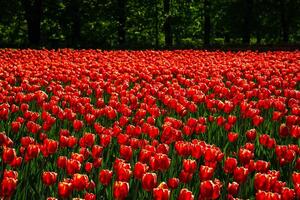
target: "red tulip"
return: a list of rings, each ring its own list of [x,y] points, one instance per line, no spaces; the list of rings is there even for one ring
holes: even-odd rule
[[[120,157],[126,160],[126,161],[130,161],[133,151],[132,153],[132,148],[130,146],[122,145],[120,147]]]
[[[244,164],[248,164],[249,162],[254,156],[253,152],[249,151],[248,149],[240,148],[239,150],[239,154],[238,154],[240,162]]]
[[[275,121],[279,121],[282,117],[283,114],[282,113],[278,111],[274,111],[272,116],[272,120]]]
[[[67,157],[65,156],[59,156],[57,160],[57,164],[58,168],[65,168],[67,164]]]
[[[168,200],[170,197],[170,193],[169,189],[165,188],[156,187],[158,188],[154,188],[153,191],[153,199],[156,200]]]
[[[212,178],[214,172],[214,168],[213,168],[203,165],[200,166],[199,177],[201,181],[203,181],[208,180]]]
[[[169,146],[168,145],[163,143],[164,144],[160,143],[157,145],[156,152],[157,153],[166,154],[166,156],[169,152]]]
[[[228,183],[228,187],[227,188],[228,194],[233,195],[234,196],[238,194],[239,186],[240,185],[236,182],[231,182],[233,183]]]
[[[73,159],[79,161],[81,164],[83,162],[85,158],[84,159],[84,155],[80,153],[76,153],[72,152],[71,155],[71,159]]]
[[[225,123],[226,119],[222,116],[218,116],[216,120],[217,121],[217,125],[220,126],[221,126]]]
[[[293,115],[290,115],[286,116],[286,122],[287,126],[289,126],[296,125],[296,124],[298,117],[299,116]]]
[[[129,119],[125,116],[121,116],[119,120],[121,128],[122,127],[123,127],[128,123]]]
[[[296,197],[294,189],[286,188],[288,187],[283,187],[281,191],[282,200],[286,200],[295,199],[295,195]]]
[[[95,141],[95,134],[89,133],[85,133],[81,139],[80,137],[79,143],[81,147],[90,147],[94,145]]]
[[[287,125],[286,127],[286,123],[285,125],[284,123],[280,125],[279,132],[279,136],[282,137],[287,137],[289,135],[289,131]]]
[[[144,164],[140,162],[137,162],[135,165],[133,173],[135,177],[136,178],[140,180],[141,180],[143,176],[147,171],[149,167],[148,168],[147,164]]]
[[[96,195],[92,193],[85,193],[84,198],[84,200],[96,200]]]
[[[47,200],[59,200],[57,198],[53,197],[47,197]]]
[[[98,145],[93,145],[92,150],[92,154],[91,154],[94,160],[95,159],[96,159],[100,157],[103,151],[103,147]]]
[[[268,135],[266,134],[262,134],[264,135],[260,135],[259,140],[259,141],[261,145],[267,147],[265,148],[271,149],[275,147],[276,146],[276,142],[274,138],[272,138]]]
[[[194,160],[188,159],[184,159],[183,162],[183,170],[188,173],[194,173],[196,171],[197,165],[196,161]]]
[[[175,178],[169,178],[167,183],[168,187],[170,187],[172,189],[176,189],[178,187],[180,179],[179,181],[179,179],[174,177]]]
[[[268,171],[270,167],[270,162],[268,162],[261,160],[257,160],[256,163],[255,168],[256,166],[256,170],[257,172],[261,172],[263,173]]]
[[[129,190],[129,184],[128,182],[116,181],[115,183],[114,181],[113,190],[113,195],[115,199],[125,199],[127,197]]]
[[[281,199],[281,195],[277,193],[268,192],[262,191],[258,191],[256,194],[255,198],[258,200],[279,200]]]
[[[131,170],[125,167],[123,166],[125,165],[120,165],[118,169],[116,171],[116,178],[118,181],[122,181],[129,182],[130,178],[131,178],[132,172]]]
[[[255,149],[255,145],[252,143],[247,142],[244,146],[244,148],[252,152],[254,152]]]
[[[294,185],[300,184],[300,173],[296,172],[293,172],[292,176],[292,180]]]
[[[83,190],[87,188],[89,183],[89,179],[87,175],[83,174],[74,174],[72,180],[73,178],[73,182],[72,182],[75,189],[81,191],[79,190]]]
[[[18,172],[17,171],[9,170],[5,170],[3,174],[3,177],[7,177],[16,179],[17,181],[18,177]]]
[[[175,149],[177,153],[181,156],[187,156],[191,154],[191,144],[187,142],[181,141],[179,141],[175,143]]]
[[[75,136],[72,136],[68,137],[68,142],[67,146],[70,148],[75,148],[73,147],[77,144],[78,140]]]
[[[102,184],[105,186],[107,186],[111,181],[113,173],[112,171],[105,169],[104,169],[100,171],[99,176],[99,180],[101,183]]]
[[[46,139],[43,141],[44,149],[45,149],[44,156],[52,155],[53,154],[57,151],[58,147],[58,142],[54,140],[50,139]]]
[[[295,195],[296,193],[296,200],[298,198],[299,200],[300,196],[300,184],[296,184],[298,185],[294,185]]]
[[[90,173],[91,172],[93,168],[93,164],[90,162],[86,162],[84,168],[87,173]]]
[[[300,137],[300,126],[292,125],[290,129],[290,134],[292,138],[294,138],[299,139]]]
[[[264,122],[264,118],[259,115],[254,115],[254,117],[252,117],[252,124],[257,127]]]
[[[16,158],[16,154],[15,149],[11,148],[4,148],[3,151],[2,158],[3,162],[8,164],[10,163]]]
[[[236,169],[235,167],[234,174],[234,180],[239,183],[242,183],[246,181],[247,177],[249,172],[247,168],[241,167],[237,167]]]
[[[82,155],[83,158],[82,161],[78,160],[81,162],[87,159],[88,159],[88,158],[91,154],[91,153],[88,148],[82,147],[79,149],[79,154]],[[71,159],[72,157],[73,159],[72,155],[71,153]],[[75,159],[76,159],[78,158],[73,158]],[[95,159],[97,159],[96,157]]]
[[[95,116],[91,114],[90,115],[89,113],[85,115],[85,119],[87,123],[87,124],[91,125],[95,120]]]
[[[229,142],[234,143],[238,138],[238,133],[229,132],[228,134],[228,138]]]
[[[28,161],[37,157],[40,151],[40,150],[39,146],[34,144],[31,144],[27,147],[25,157],[25,161]]]
[[[19,130],[21,126],[21,124],[22,123],[18,122],[15,121],[11,123],[11,127],[13,132],[17,133]]]
[[[58,187],[58,195],[63,198],[67,198],[71,195],[73,188],[72,183],[68,182],[59,182]]]
[[[21,145],[24,147],[28,147],[29,144],[33,144],[35,140],[31,137],[27,136],[26,137],[22,137],[21,140]]]
[[[187,123],[187,126],[191,127],[195,127],[198,121],[198,120],[194,118],[190,118],[188,119],[186,125]]]
[[[207,148],[204,154],[204,160],[210,162],[216,161],[218,159],[218,155],[219,153],[217,149],[213,148]]]
[[[147,191],[150,191],[157,186],[157,175],[154,173],[145,173],[142,178],[142,188]]]
[[[80,171],[81,167],[81,163],[77,160],[73,159],[69,159],[68,161],[67,159],[66,166],[66,170],[67,174],[72,175]]]
[[[111,138],[111,135],[109,135],[101,134],[100,137],[100,142],[101,146],[106,147],[110,144],[112,136]]]
[[[256,130],[255,129],[251,129],[246,132],[246,136],[249,141],[254,141],[256,137]]]
[[[13,161],[9,164],[12,168],[20,167],[22,163],[23,158],[21,157],[15,157]]]
[[[208,181],[201,182],[200,187],[200,193],[199,198],[202,199],[218,199],[220,195],[220,186],[212,181],[210,180],[206,180]]]
[[[224,172],[227,173],[233,173],[234,169],[236,168],[238,163],[236,159],[234,158],[229,157],[225,160],[224,165]]]
[[[228,120],[227,120],[229,124],[235,125],[234,124],[236,123],[237,117],[232,115],[229,115],[228,118]]]
[[[300,170],[300,156],[298,159],[297,157],[295,168],[296,170]]]
[[[8,197],[12,196],[13,192],[16,190],[17,184],[17,179],[9,177],[4,177],[2,181],[0,187],[1,185],[1,190],[0,192],[1,196]]]
[[[84,124],[83,123],[81,120],[77,120],[77,119],[73,121],[73,127],[75,131],[77,131],[81,130]]]
[[[44,184],[48,186],[52,185],[56,182],[57,178],[57,173],[55,172],[43,172],[42,176],[42,180]]]
[[[157,170],[164,171],[168,169],[170,167],[171,161],[166,154],[157,153],[157,154],[154,155],[154,156],[150,158],[149,163],[150,166],[152,170]]]
[[[182,183],[187,183],[191,181],[193,176],[193,174],[191,173],[185,172],[183,169],[180,173],[179,178]]]
[[[181,189],[177,200],[194,200],[194,196],[192,192],[185,188],[184,188],[182,189]]]
[[[29,105],[25,103],[22,103],[20,106],[20,108],[23,113],[29,109]]]
[[[86,189],[86,190],[93,191],[95,189],[96,185],[93,180],[91,180],[88,185]]]
[[[129,135],[125,134],[119,134],[117,137],[118,144],[120,145],[124,145],[128,144],[129,139]]]
[[[187,136],[188,136],[192,135],[193,131],[192,128],[186,125],[183,127],[183,133]]]
[[[107,106],[106,109],[106,113],[107,117],[111,120],[115,118],[116,118],[117,114],[116,110],[111,107],[112,106]]]

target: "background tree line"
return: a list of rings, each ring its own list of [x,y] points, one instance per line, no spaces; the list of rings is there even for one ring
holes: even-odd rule
[[[225,45],[253,45],[260,44],[264,45],[275,44],[299,44],[300,38],[300,0],[295,0],[1,0],[0,5],[0,47],[45,47],[54,48],[61,47],[84,48],[102,48],[106,49],[121,48],[196,48],[204,46]]]

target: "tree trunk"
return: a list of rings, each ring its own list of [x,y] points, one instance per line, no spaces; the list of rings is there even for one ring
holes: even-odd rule
[[[225,44],[229,44],[230,42],[230,34],[227,32],[225,32],[224,40]]]
[[[25,18],[27,22],[28,42],[29,40],[30,45],[37,46],[39,46],[40,42],[41,34],[41,25],[40,25],[42,13],[42,0],[22,0],[22,4],[24,8],[25,12]]]
[[[167,47],[171,47],[173,42],[172,32],[171,28],[171,24],[170,7],[170,0],[164,0],[164,12],[166,17],[164,26],[165,40],[165,46]]]
[[[244,0],[244,16],[243,39],[243,44],[250,44],[251,28],[252,8],[253,10],[253,0]]]
[[[210,44],[210,34],[211,30],[210,13],[210,4],[209,0],[204,0],[204,46],[209,46]]]
[[[158,48],[159,46],[159,20],[158,16],[159,18],[158,11],[158,7],[157,3],[158,4],[157,0],[155,0],[155,16],[156,14],[155,19],[155,47]]]
[[[121,48],[124,47],[125,42],[125,38],[126,30],[125,32],[126,15],[125,10],[126,12],[126,0],[118,0],[118,32],[118,41],[119,45]]]
[[[287,15],[286,10],[286,5],[284,1],[285,0],[280,0],[280,6],[281,22],[282,36],[283,42],[288,43],[289,31],[288,32],[289,27],[287,18],[286,13]]]
[[[257,39],[256,44],[260,44],[261,42],[261,35],[259,31],[257,31],[256,36]]]
[[[72,31],[71,40],[72,44],[70,45],[74,46],[78,47],[78,46],[80,43],[80,34],[81,30],[80,19],[80,0],[73,0],[69,3],[71,3],[71,11],[72,27]]]

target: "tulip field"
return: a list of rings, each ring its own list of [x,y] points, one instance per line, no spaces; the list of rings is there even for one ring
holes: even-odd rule
[[[34,200],[75,199],[95,200],[100,199],[126,199],[185,200],[238,199],[287,200],[300,199],[300,51],[255,52],[251,51],[230,52],[185,50],[163,51],[114,51],[61,49],[57,50],[24,50],[2,49],[0,55],[0,199]]]

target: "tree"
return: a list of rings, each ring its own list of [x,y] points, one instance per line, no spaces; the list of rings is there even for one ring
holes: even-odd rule
[[[243,32],[243,38],[242,40],[243,44],[250,44],[251,30],[251,24],[252,14],[253,4],[253,0],[244,0],[244,15]]]
[[[155,47],[158,48],[159,44],[159,21],[158,8],[158,4],[157,0],[153,1],[155,2],[155,8],[154,6],[155,10]]]
[[[204,44],[205,46],[209,46],[210,42],[211,23],[210,16],[210,1],[208,0],[204,0]]]
[[[71,40],[73,45],[77,46],[80,42],[81,23],[80,12],[80,0],[71,0],[70,5],[71,14],[72,26]]]
[[[30,44],[34,46],[39,46],[41,37],[41,27],[42,7],[42,0],[22,0],[22,4],[24,8],[25,12],[25,18],[27,22],[27,26],[28,38]]]
[[[172,29],[171,25],[171,21],[170,8],[170,0],[164,0],[164,8],[165,20],[164,24],[163,28],[164,26],[165,41],[165,45],[167,48],[172,46],[173,40],[172,32],[171,27]]]
[[[49,48],[70,47],[115,49],[120,48],[144,49],[149,48],[198,48],[200,43],[205,47],[212,45],[229,45],[250,44],[250,40],[256,40],[257,44],[277,44],[281,42],[295,44],[299,44],[300,40],[300,0],[294,0],[164,0],[45,0],[8,0],[0,1],[0,47],[21,47],[25,46],[38,47],[42,45]]]
[[[118,42],[120,47],[123,47],[125,43],[125,39],[126,31],[125,27],[126,19],[126,1],[128,0],[117,0],[117,4],[118,8],[117,7],[118,15]]]

